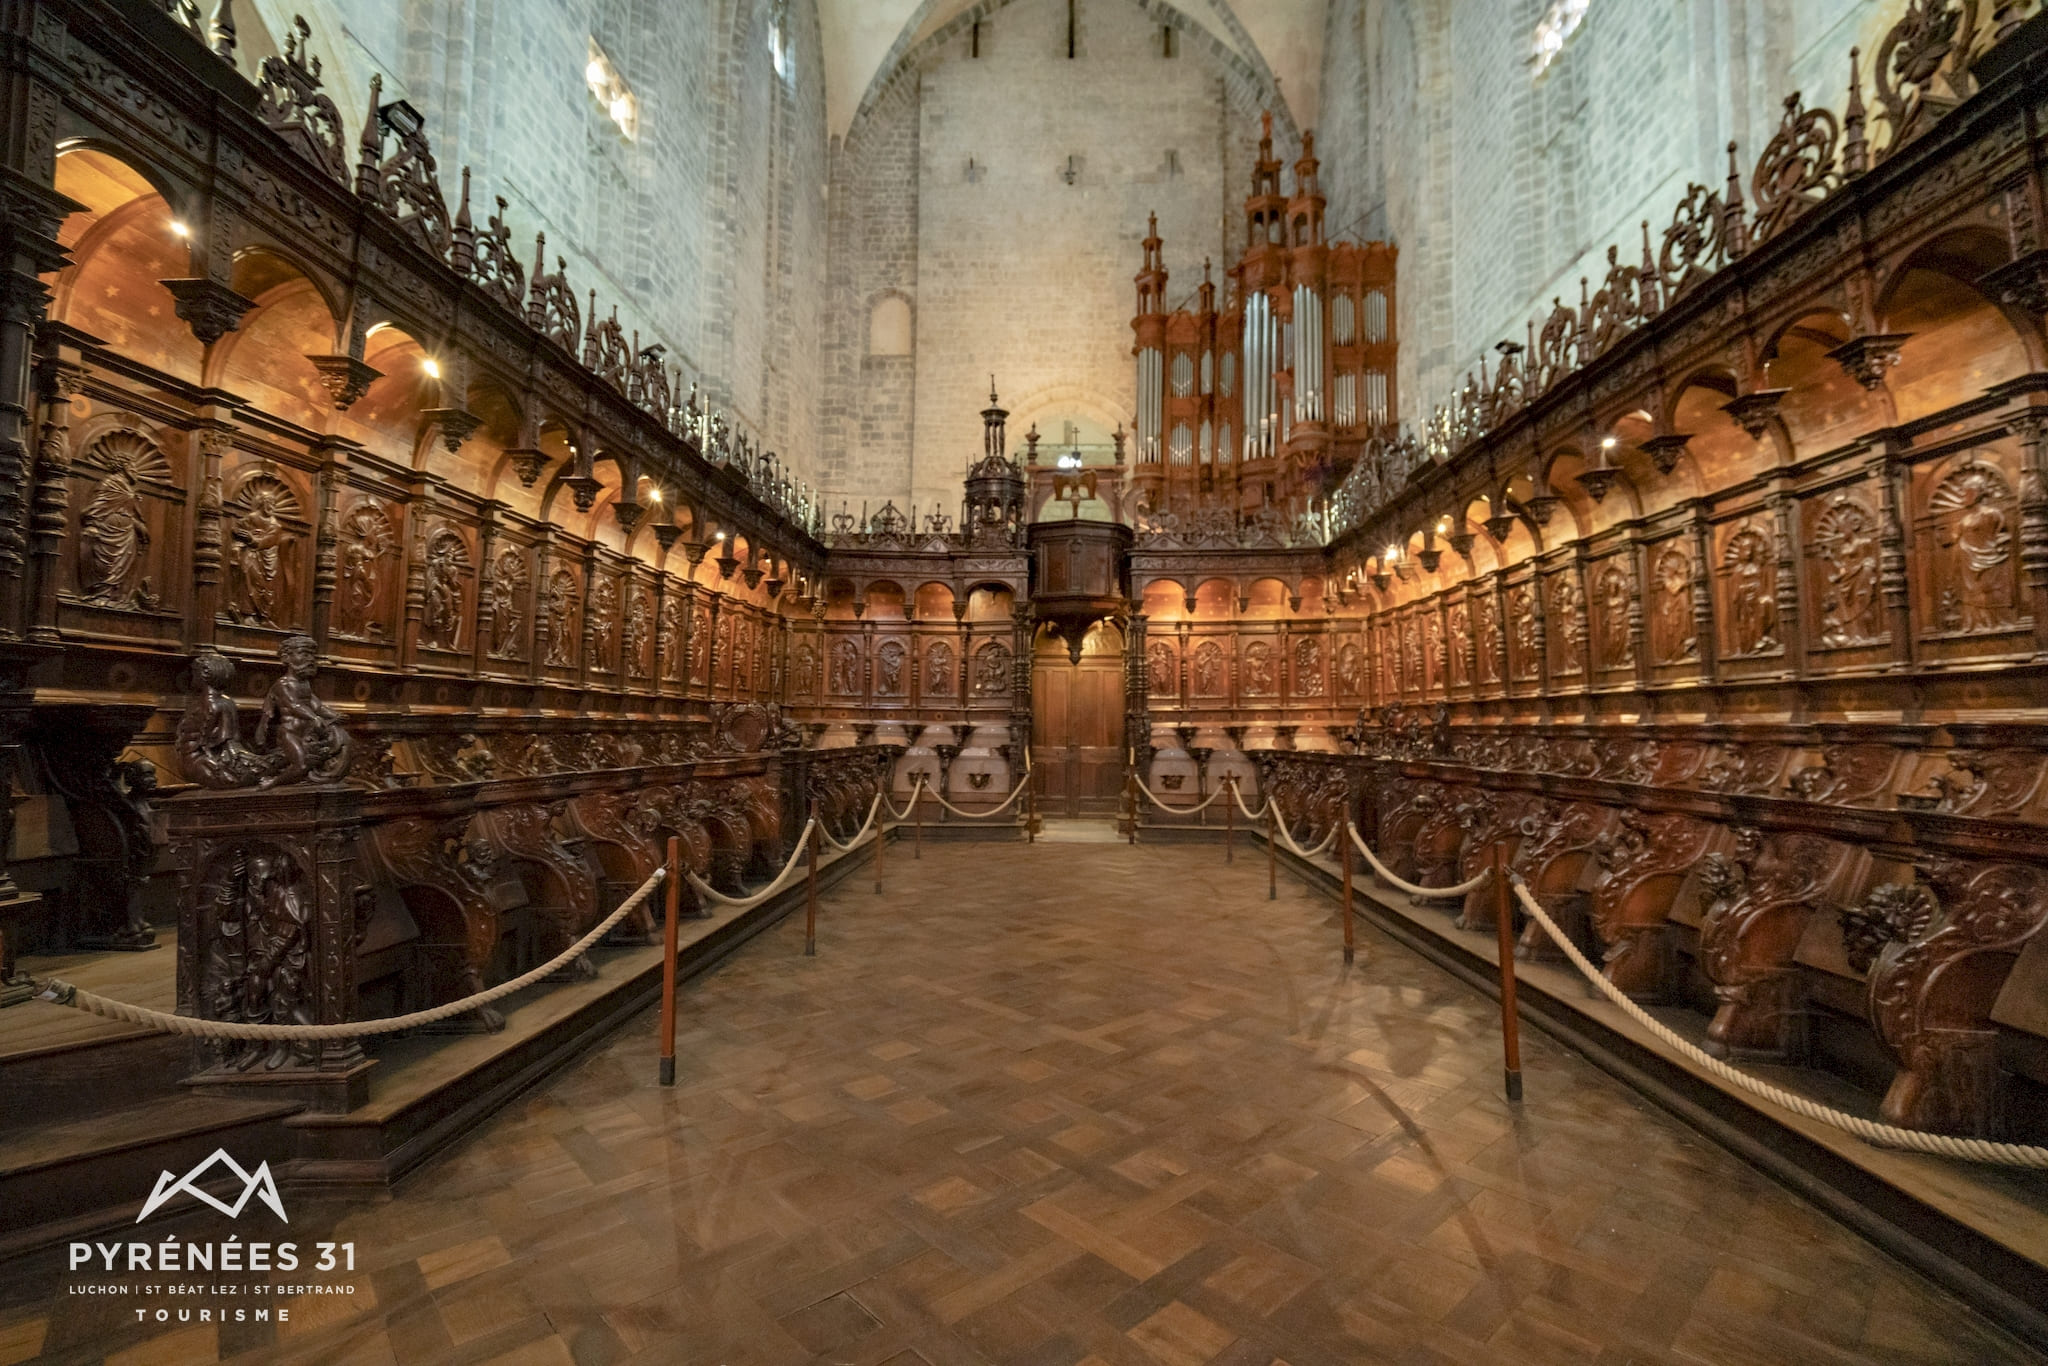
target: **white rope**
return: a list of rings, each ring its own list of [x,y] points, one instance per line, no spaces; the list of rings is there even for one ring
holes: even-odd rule
[[[1204,810],[1224,795],[1224,789],[1219,789],[1198,805],[1186,806],[1170,805],[1155,794],[1139,779],[1133,773],[1132,780],[1140,792],[1162,810],[1178,814],[1194,814]]]
[[[1510,879],[1523,907],[1590,982],[1634,1021],[1684,1057],[1734,1085],[1786,1110],[1835,1127],[1876,1145],[1994,1164],[2048,1169],[2048,1148],[1928,1133],[1871,1121],[1815,1102],[1762,1081],[1710,1055],[1650,1016],[1609,981],[1562,931],[1529,892],[1519,876]]]
[[[836,852],[846,852],[861,844],[876,821],[878,810],[883,804],[883,796],[878,792],[871,804],[867,816],[859,830],[847,841],[841,842],[832,835],[829,830],[821,825],[820,833],[824,841]]]
[[[1410,883],[1393,874],[1374,854],[1359,836],[1355,824],[1347,823],[1352,840],[1379,877],[1398,889],[1412,896],[1427,898],[1449,898],[1463,896],[1484,885],[1491,876],[1491,868],[1482,868],[1479,874],[1464,883],[1447,887],[1426,887]]]
[[[1271,798],[1269,794],[1257,810],[1253,810],[1244,802],[1239,785],[1234,778],[1228,778],[1228,782],[1234,798],[1240,810],[1248,820],[1257,822],[1271,806]]]
[[[805,856],[813,830],[819,827],[817,820],[813,818],[808,821],[785,866],[765,888],[747,897],[735,898],[722,893],[692,872],[685,873],[690,885],[704,898],[738,910],[749,909],[766,901],[780,891]]]
[[[972,812],[964,810],[947,801],[938,791],[929,787],[925,789],[942,808],[960,817],[971,819],[979,819],[990,818],[1000,814],[1019,798],[1025,792],[1029,779],[1028,768],[1027,774],[1013,789],[1003,802],[996,807],[984,812]]]
[[[207,1020],[161,1012],[105,998],[55,978],[40,982],[38,999],[175,1034],[221,1039],[318,1041],[363,1037],[413,1028],[447,1019],[497,1001],[538,981],[574,960],[642,903],[666,878],[666,869],[657,869],[636,891],[596,927],[551,960],[514,979],[462,999],[398,1017],[320,1025],[280,1025]]]
[[[1340,827],[1333,827],[1327,836],[1312,849],[1305,849],[1296,842],[1288,829],[1285,821],[1276,819],[1273,823],[1272,828],[1283,842],[1298,856],[1310,860],[1320,857],[1334,847]]]

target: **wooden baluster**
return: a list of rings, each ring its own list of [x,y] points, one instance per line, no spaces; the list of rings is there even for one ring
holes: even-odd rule
[[[1271,804],[1269,800],[1265,813],[1266,835],[1268,844],[1269,884],[1269,900],[1277,900],[1277,838]]]
[[[1352,848],[1348,830],[1340,827],[1339,842],[1341,853],[1342,881],[1342,896],[1343,962],[1348,965],[1353,964],[1355,952],[1353,913],[1353,871]],[[1272,800],[1270,793],[1268,797],[1269,807]]]
[[[1226,863],[1234,863],[1234,841],[1236,806],[1234,790],[1226,794],[1231,798],[1226,804],[1226,824],[1225,841]],[[1234,775],[1226,775],[1225,783],[1234,785]]]
[[[807,872],[805,950],[805,956],[815,956],[817,899],[817,876],[819,833],[818,820],[818,803],[814,798],[810,807],[810,823],[807,836]]]

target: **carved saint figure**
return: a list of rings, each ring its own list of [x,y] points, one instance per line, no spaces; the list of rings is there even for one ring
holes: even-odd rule
[[[1210,640],[1202,643],[1194,651],[1192,673],[1193,690],[1195,694],[1210,697],[1221,696],[1224,691],[1224,657],[1222,649],[1216,641]]]
[[[833,646],[830,691],[836,694],[847,696],[858,695],[860,688],[859,649],[853,641],[842,639]]]
[[[1340,691],[1347,696],[1356,696],[1363,693],[1365,683],[1364,674],[1363,653],[1356,643],[1348,642],[1340,647],[1337,656],[1337,680]]]
[[[690,681],[709,683],[711,675],[711,654],[712,648],[711,615],[708,607],[696,609],[691,635],[691,657]]]
[[[1692,600],[1693,572],[1691,560],[1682,549],[1674,546],[1663,550],[1655,562],[1654,583],[1654,629],[1658,664],[1672,664],[1696,657],[1697,647]]]
[[[548,638],[546,664],[557,667],[573,667],[576,661],[577,643],[572,629],[577,597],[576,581],[572,573],[565,569],[556,571],[550,578],[546,599]]]
[[[1244,652],[1244,693],[1250,696],[1270,696],[1275,691],[1275,670],[1272,645],[1265,640],[1255,640],[1246,646]]]
[[[1447,612],[1449,645],[1447,656],[1448,676],[1453,683],[1465,683],[1470,643],[1469,609],[1464,602],[1452,603]]]
[[[1585,624],[1583,594],[1575,577],[1569,572],[1558,576],[1554,581],[1551,594],[1552,613],[1561,647],[1558,672],[1563,675],[1575,675],[1582,672],[1582,647],[1584,642]]]
[[[1471,608],[1473,629],[1477,645],[1478,678],[1483,682],[1495,681],[1499,674],[1497,633],[1495,617],[1495,602],[1491,592],[1483,591],[1472,599]]]
[[[117,467],[100,480],[80,517],[78,575],[81,595],[91,603],[126,607],[137,598],[149,599],[148,579],[142,580],[139,593],[133,592],[130,584],[150,542],[140,488],[127,468]]]
[[[1937,620],[1942,630],[1964,633],[1995,630],[2010,624],[2013,615],[2012,536],[2008,507],[2012,496],[2000,472],[1988,464],[1972,460],[1949,473],[1930,496],[1929,511],[1937,517],[1935,543],[1948,552],[1945,566],[1937,570]]]
[[[1011,691],[1012,654],[1008,646],[992,640],[980,648],[976,656],[976,671],[975,690],[978,695],[989,696],[1007,695]]]
[[[180,768],[187,780],[208,788],[224,789],[249,786],[277,772],[283,763],[277,756],[258,753],[244,745],[240,738],[238,708],[226,690],[234,675],[233,662],[211,649],[203,649],[192,658],[190,673],[190,695],[176,731],[176,747]]]
[[[312,1019],[305,1002],[305,979],[310,957],[310,912],[297,865],[285,852],[265,850],[250,854],[247,869],[247,892],[243,922],[246,953],[242,1018],[249,1022],[279,1024],[310,1024]],[[266,1070],[278,1069],[293,1058],[293,1043],[279,1039],[265,1054],[253,1046],[242,1054],[239,1067],[253,1067],[260,1057]]]
[[[954,692],[953,671],[954,656],[952,646],[945,641],[933,641],[926,649],[924,693],[927,697],[949,697]]]
[[[1297,696],[1312,697],[1323,695],[1324,687],[1322,673],[1323,665],[1321,640],[1311,637],[1299,641],[1295,648],[1294,671],[1294,689]]]
[[[459,649],[463,607],[460,573],[466,559],[464,542],[457,533],[444,529],[429,540],[424,566],[425,601],[421,632],[422,643],[446,650]]]
[[[652,594],[642,587],[633,593],[622,629],[622,655],[628,672],[634,677],[645,677],[649,673],[646,652],[654,627],[654,606]]]
[[[883,643],[876,652],[876,692],[878,696],[892,697],[900,695],[904,687],[903,666],[906,650],[899,641],[891,640]]]
[[[815,691],[817,680],[817,656],[811,645],[807,643],[798,647],[793,668],[793,691],[799,696],[808,696]]]
[[[1598,644],[1601,667],[1608,669],[1626,668],[1633,663],[1633,649],[1629,629],[1629,606],[1634,596],[1633,578],[1627,568],[1619,562],[1611,562],[1599,572],[1595,587],[1598,617]]]
[[[586,624],[591,640],[591,667],[609,672],[616,667],[615,649],[619,599],[617,580],[609,575],[598,575],[594,578],[587,614]]]
[[[283,519],[297,508],[289,487],[273,477],[259,476],[246,483],[237,501],[240,509],[231,535],[236,548],[234,562],[238,602],[231,612],[245,623],[276,625],[284,596],[285,550],[295,539]]]
[[[359,503],[343,520],[336,564],[337,580],[336,627],[339,634],[356,639],[377,640],[387,637],[390,628],[377,611],[382,587],[381,561],[396,553],[397,539],[388,517],[375,503]]]
[[[317,646],[310,636],[296,635],[285,638],[277,653],[286,670],[266,697],[253,739],[259,748],[273,745],[284,761],[282,769],[260,781],[260,787],[308,781],[327,783],[339,782],[349,771],[350,741],[335,712],[315,694],[311,682],[318,668]]]
[[[492,604],[490,654],[494,658],[518,658],[524,655],[524,594],[529,578],[524,552],[515,547],[501,551],[492,562],[489,579]]]
[[[1514,674],[1518,677],[1532,677],[1536,670],[1536,626],[1532,593],[1525,587],[1518,587],[1508,595],[1508,612],[1509,626],[1515,657]]]
[[[1878,639],[1878,523],[1872,511],[1845,493],[1835,495],[1814,522],[1812,548],[1820,564],[1822,578],[1820,644],[1828,649],[1869,644]]]
[[[1778,648],[1774,550],[1768,536],[1752,526],[1737,532],[1729,541],[1723,555],[1723,567],[1727,574],[1734,653],[1738,655],[1762,654]]]
[[[732,620],[730,637],[731,663],[730,667],[731,685],[736,690],[747,689],[751,656],[749,623],[742,619]]]
[[[1155,641],[1149,645],[1147,653],[1148,689],[1151,695],[1163,698],[1172,698],[1178,695],[1178,671],[1174,648],[1164,641]]]
[[[673,681],[681,678],[683,607],[679,598],[671,596],[664,601],[661,609],[659,634],[657,647],[660,654],[661,678]]]

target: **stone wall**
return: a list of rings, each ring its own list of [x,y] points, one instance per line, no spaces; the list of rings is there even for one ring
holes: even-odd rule
[[[1205,256],[1222,268],[1242,243],[1242,210],[1263,106],[1276,108],[1280,144],[1293,157],[1294,133],[1268,82],[1206,30],[1165,7],[1103,2],[1081,6],[1075,57],[1067,58],[1067,6],[1057,0],[977,6],[904,53],[894,76],[881,82],[834,153],[824,485],[833,510],[892,500],[956,516],[960,474],[981,443],[978,418],[992,374],[1012,415],[1013,436],[1034,423],[1056,437],[1062,417],[1108,429],[1132,418],[1133,382],[1129,324],[1148,213],[1158,213],[1174,302],[1196,289]],[[869,346],[872,310],[891,295],[912,305],[914,343],[910,355],[876,355]],[[1163,25],[1176,24],[1176,56],[1164,56]]]
[[[1841,109],[1847,98],[1846,50],[1860,43],[1866,56],[1865,99],[1870,99],[1868,56],[1901,8],[1900,0],[1678,0],[1660,4],[1593,0],[1581,27],[1539,81],[1526,59],[1547,0],[1332,0],[1327,22],[1319,141],[1332,234],[1356,222],[1359,235],[1389,237],[1401,247],[1401,396],[1407,421],[1419,421],[1499,339],[1525,340],[1527,320],[1547,312],[1554,296],[1576,305],[1580,276],[1601,277],[1610,244],[1629,262],[1640,258],[1642,219],[1659,233],[1689,180],[1719,188],[1727,178],[1726,143],[1735,140],[1747,168],[1776,129],[1785,93],[1803,88],[1808,104]]]
[[[473,209],[480,224],[502,194],[522,259],[531,259],[534,231],[546,232],[548,256],[567,258],[569,279],[648,343],[663,342],[671,360],[806,477],[815,477],[818,447],[818,348],[825,250],[825,140],[822,56],[815,0],[674,0],[657,6],[610,0],[543,5],[507,0],[261,0],[243,10],[243,68],[248,71],[287,34],[293,15],[303,12],[351,138],[362,125],[370,73],[383,73],[385,101],[403,97],[423,112],[451,204],[465,163],[475,169]],[[584,69],[594,37],[640,102],[637,141],[624,138],[584,84]],[[778,75],[769,34],[779,12],[789,59]]]

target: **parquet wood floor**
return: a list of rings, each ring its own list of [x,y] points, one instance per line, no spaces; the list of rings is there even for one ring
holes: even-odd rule
[[[852,880],[823,903],[818,957],[804,959],[797,919],[766,934],[683,996],[678,1087],[656,1088],[652,1014],[375,1206],[293,1209],[297,1234],[352,1238],[368,1263],[352,1299],[298,1300],[288,1327],[188,1328],[153,1339],[26,1280],[0,1290],[0,1360],[214,1361],[924,1366],[1353,1366],[1357,1363],[2008,1363],[2035,1359],[1874,1248],[1542,1038],[1525,1036],[1526,1103],[1504,1103],[1493,1004],[1369,931],[1353,969],[1342,969],[1330,902],[1289,885],[1268,903],[1262,863],[1207,847],[931,845],[919,863],[891,848],[886,896]]]

